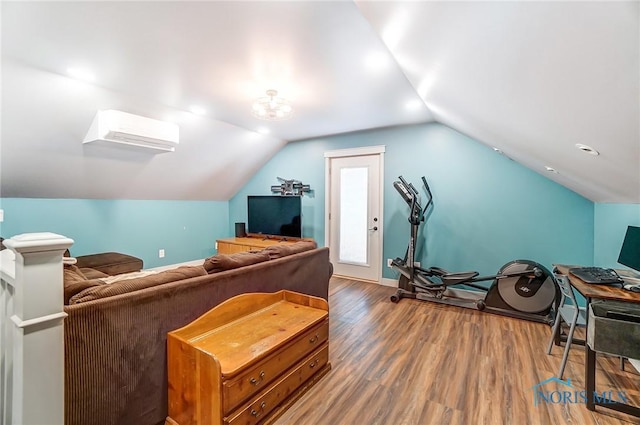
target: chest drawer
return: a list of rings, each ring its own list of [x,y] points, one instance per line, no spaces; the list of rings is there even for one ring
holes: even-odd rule
[[[266,387],[285,371],[309,353],[315,350],[328,340],[329,327],[327,319],[325,321],[310,329],[291,343],[269,357],[235,377],[223,381],[223,410],[226,415],[241,403]]]
[[[181,425],[257,425],[270,424],[322,378],[332,368],[328,361],[329,331],[328,303],[324,299],[290,291],[283,290],[275,293],[247,293],[228,299],[189,324],[167,333],[168,381],[168,424]]]
[[[283,401],[293,393],[299,386],[328,365],[328,344],[325,344],[311,355],[307,357],[260,394],[257,398],[235,412],[231,415],[224,418],[224,425],[254,425],[258,424]]]

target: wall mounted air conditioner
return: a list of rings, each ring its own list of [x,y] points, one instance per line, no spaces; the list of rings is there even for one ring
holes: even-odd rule
[[[83,143],[102,142],[133,146],[163,151],[173,152],[179,141],[179,127],[175,124],[135,115],[115,110],[102,110],[97,112]]]

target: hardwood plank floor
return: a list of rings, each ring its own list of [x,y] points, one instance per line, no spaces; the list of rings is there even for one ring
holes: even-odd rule
[[[590,412],[584,404],[564,404],[540,403],[534,407],[534,386],[556,374],[562,355],[562,348],[555,346],[552,355],[546,355],[546,345],[552,329],[546,325],[462,308],[415,300],[405,299],[394,305],[389,299],[393,288],[332,277],[330,288],[330,359],[333,368],[325,377],[276,421],[276,425],[349,425],[353,424],[410,425],[529,424],[533,425],[578,424],[612,425],[640,423],[640,419],[606,409]],[[629,366],[626,371],[619,370],[618,359],[598,355],[597,380],[598,390],[625,390],[631,404],[640,405],[640,375]],[[570,379],[576,391],[584,390],[584,353],[582,347],[574,346],[571,350],[564,377]],[[567,389],[548,382],[543,389],[550,391]]]

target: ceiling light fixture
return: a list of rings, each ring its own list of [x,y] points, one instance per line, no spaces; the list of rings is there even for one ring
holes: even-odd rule
[[[293,112],[291,104],[288,100],[278,96],[278,91],[271,89],[266,91],[266,96],[258,98],[253,104],[253,113],[257,118],[267,120],[284,120],[290,118]]]
[[[575,146],[582,151],[591,155],[598,156],[599,154],[599,152],[593,148],[587,145],[577,143]]]
[[[550,166],[545,166],[546,171],[553,173],[554,173],[558,174],[559,172],[557,170]]]

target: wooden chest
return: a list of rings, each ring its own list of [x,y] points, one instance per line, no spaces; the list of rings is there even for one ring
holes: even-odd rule
[[[168,334],[169,416],[166,423],[182,425],[265,424],[272,422],[331,368],[328,359],[328,303],[323,299],[287,291],[281,291],[273,294],[245,294],[232,298],[208,312],[192,323]]]

